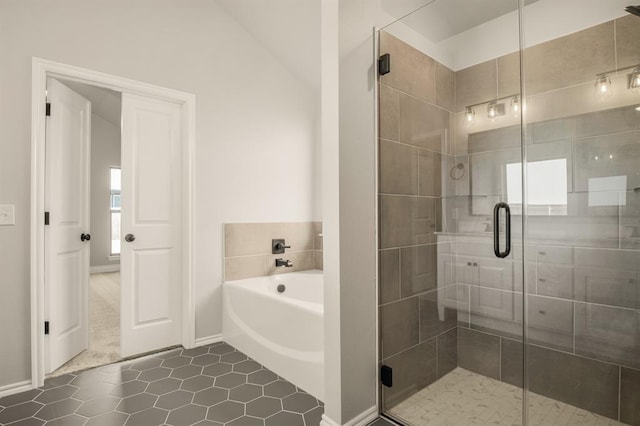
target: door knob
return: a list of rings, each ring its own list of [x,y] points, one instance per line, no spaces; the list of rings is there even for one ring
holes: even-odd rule
[[[126,234],[124,238],[126,242],[131,242],[135,241],[135,235],[131,234]]]
[[[86,234],[82,233],[80,238],[82,242],[86,241],[90,241],[91,237],[91,235],[90,234]]]

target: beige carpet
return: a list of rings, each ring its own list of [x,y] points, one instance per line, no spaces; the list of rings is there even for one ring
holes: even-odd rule
[[[121,359],[120,352],[120,272],[90,274],[89,309],[89,349],[81,353],[52,373],[47,377],[53,377],[111,363]]]

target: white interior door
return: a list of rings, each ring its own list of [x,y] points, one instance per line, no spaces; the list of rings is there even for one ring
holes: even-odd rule
[[[88,309],[89,241],[81,236],[89,233],[90,143],[91,103],[87,100],[57,80],[49,78],[47,82],[47,97],[51,107],[51,115],[47,117],[46,132],[46,160],[45,211],[49,212],[49,225],[45,227],[45,302],[50,333],[46,342],[45,371],[52,372],[77,354],[88,348]]]
[[[181,343],[182,319],[182,238],[181,234],[182,178],[182,105],[165,101],[123,93],[122,102],[122,234],[121,268],[122,303],[121,318],[121,349],[124,357]]]

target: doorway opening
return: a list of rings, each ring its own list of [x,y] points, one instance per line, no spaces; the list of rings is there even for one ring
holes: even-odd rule
[[[102,365],[177,345],[195,347],[195,311],[192,276],[193,175],[195,132],[195,97],[190,94],[50,61],[34,58],[32,80],[32,197],[31,218],[32,240],[31,267],[32,347],[32,387],[42,386],[46,374],[57,375]]]

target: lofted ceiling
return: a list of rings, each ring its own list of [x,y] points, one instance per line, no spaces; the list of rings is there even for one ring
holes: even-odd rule
[[[320,83],[320,0],[216,0],[218,4],[267,50],[274,56],[298,79],[315,92],[319,91]]]

